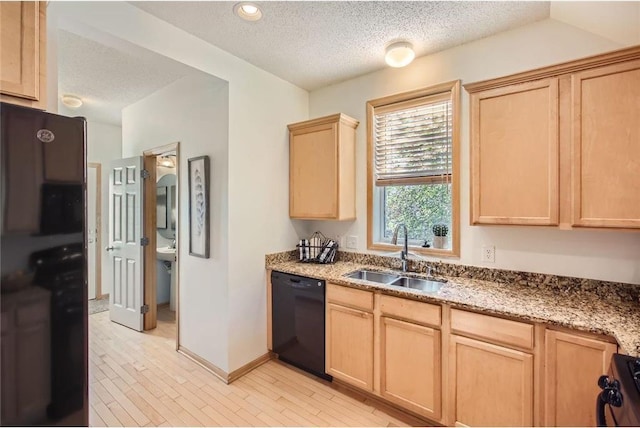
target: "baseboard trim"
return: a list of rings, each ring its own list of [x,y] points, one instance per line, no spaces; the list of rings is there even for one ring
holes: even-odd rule
[[[265,363],[273,358],[273,354],[269,352],[235,370],[230,373],[228,373],[181,345],[178,345],[178,352],[184,355],[216,376],[226,384],[229,384],[256,368]]]
[[[228,375],[228,382],[226,383],[231,383],[241,377],[248,373],[254,369],[265,363],[273,358],[273,354],[271,352],[267,352],[267,353],[233,371]]]
[[[213,374],[217,377],[224,382],[228,384],[228,373],[206,360],[191,351],[180,344],[178,347],[178,352],[184,355]]]
[[[431,420],[425,416],[420,415],[399,405],[389,401],[368,391],[364,391],[341,380],[334,378],[332,382],[332,388],[340,392],[353,396],[359,396],[370,402],[375,403],[375,407],[394,416],[398,417],[397,412],[413,426],[445,427],[441,422]]]

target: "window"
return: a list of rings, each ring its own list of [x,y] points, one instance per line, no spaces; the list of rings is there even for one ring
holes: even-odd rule
[[[392,251],[400,247],[400,240],[405,238],[400,231],[396,247],[392,243],[392,237],[397,227],[402,224],[406,225],[412,251],[429,254],[459,256],[459,115],[458,110],[460,82],[456,81],[374,100],[367,102],[368,151],[368,248]]]

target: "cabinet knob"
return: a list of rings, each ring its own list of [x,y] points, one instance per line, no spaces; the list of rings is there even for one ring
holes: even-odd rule
[[[107,251],[112,251],[116,248],[113,246],[108,246],[104,249]]]

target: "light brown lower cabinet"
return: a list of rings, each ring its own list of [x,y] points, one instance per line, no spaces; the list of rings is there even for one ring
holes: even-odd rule
[[[450,336],[449,367],[450,403],[452,414],[456,425],[475,426],[533,426],[533,355],[524,352],[455,335]]]
[[[416,413],[434,420],[439,420],[441,416],[441,334],[439,330],[387,317],[380,317],[380,338],[381,346],[380,365],[381,379],[380,392],[383,397]]]
[[[373,366],[374,318],[373,313],[347,307],[328,302],[326,313],[327,320],[326,343],[326,372],[338,379],[367,391],[373,391]]]
[[[559,331],[548,329],[543,333],[544,326],[428,303],[332,284],[328,284],[326,299],[326,372],[336,379],[379,397],[406,410],[435,422],[461,426],[566,426],[594,426],[598,376],[607,373],[612,354],[617,350],[616,344],[594,335]]]
[[[545,383],[546,387],[545,400],[545,426],[595,426],[595,406],[597,395],[600,391],[597,385],[597,380],[599,376],[608,372],[610,361],[617,348],[615,344],[558,331],[547,330],[545,344]]]

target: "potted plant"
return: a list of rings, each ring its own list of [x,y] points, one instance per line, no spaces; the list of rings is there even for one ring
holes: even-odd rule
[[[440,249],[445,248],[447,242],[448,226],[442,223],[438,223],[431,227],[434,235],[433,244],[433,248],[437,248]]]

